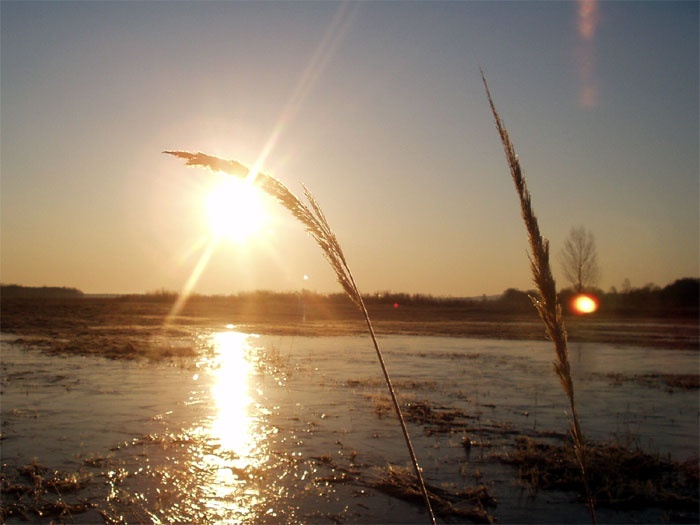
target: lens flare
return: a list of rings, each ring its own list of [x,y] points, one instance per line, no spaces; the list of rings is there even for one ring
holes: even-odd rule
[[[591,295],[587,294],[577,294],[572,298],[571,303],[571,309],[576,313],[581,315],[586,314],[594,313],[598,308],[599,304],[597,298]]]
[[[595,36],[599,23],[598,0],[578,0],[577,19],[577,31],[579,38],[575,59],[579,78],[579,105],[585,109],[595,108],[598,104],[598,86],[595,69],[596,50],[595,45]]]
[[[578,2],[577,25],[579,36],[585,40],[591,40],[594,36],[599,22],[598,5],[597,0],[579,0]]]

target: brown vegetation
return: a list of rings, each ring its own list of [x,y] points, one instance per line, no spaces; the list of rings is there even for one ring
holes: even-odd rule
[[[568,336],[549,260],[549,242],[541,234],[538,222],[532,207],[531,197],[516,153],[507,131],[496,109],[482,71],[482,78],[492,112],[502,143],[521,206],[522,217],[527,231],[530,248],[530,263],[532,276],[539,294],[532,297],[532,301],[544,324],[547,333],[554,346],[556,358],[553,364],[554,371],[569,402],[570,414],[570,431],[573,442],[573,449],[580,469],[592,522],[596,523],[595,507],[588,481],[585,439],[581,429],[578,415],[573,382],[568,355]]]
[[[493,517],[488,513],[487,508],[496,506],[496,502],[486,485],[480,485],[476,487],[466,487],[461,490],[453,490],[432,486],[428,486],[431,501],[436,514],[444,518],[461,519],[466,519],[473,523],[493,523]],[[414,476],[408,469],[390,465],[383,469],[375,469],[374,474],[369,477],[368,486],[374,488],[392,496],[409,501],[418,501],[422,500],[422,494]]]
[[[337,280],[363,317],[391,397],[396,413],[423,497],[432,523],[436,522],[421,470],[387,369],[375,333],[374,328],[363,298],[355,281],[340,244],[330,226],[321,207],[308,189],[304,187],[305,202],[301,201],[286,185],[274,177],[249,169],[236,161],[226,160],[200,153],[194,154],[182,151],[165,151],[171,155],[185,159],[188,165],[205,167],[213,171],[222,171],[234,176],[248,179],[275,199],[301,222],[308,234],[317,242],[324,256],[334,271]]]
[[[591,489],[597,505],[618,509],[640,509],[655,506],[673,513],[675,521],[683,521],[683,514],[698,512],[698,459],[694,458],[680,463],[641,450],[627,443],[587,443],[587,463]],[[501,461],[518,467],[520,479],[528,485],[533,492],[549,489],[583,491],[580,470],[570,444],[552,444],[522,436],[517,438],[514,451],[502,457]]]
[[[18,517],[25,521],[34,521],[39,518],[64,521],[74,515],[84,513],[96,505],[79,499],[74,495],[79,492],[93,479],[90,474],[83,472],[69,473],[51,469],[34,461],[33,463],[14,469],[4,466],[0,472],[0,492],[3,496],[3,501],[0,507],[0,519],[4,523],[8,517]]]
[[[354,305],[343,297],[305,294],[303,304],[306,320],[302,319],[301,295],[268,293],[225,297],[191,297],[165,330],[165,321],[177,296],[164,300],[155,300],[153,296],[128,296],[111,298],[85,297],[78,299],[26,299],[0,297],[0,328],[3,333],[40,337],[54,349],[76,353],[94,353],[103,351],[115,357],[156,355],[162,352],[187,353],[187,348],[170,348],[160,339],[161,335],[187,336],[192,328],[216,328],[231,323],[240,331],[255,333],[297,335],[334,335],[363,333],[365,328]],[[399,303],[398,309],[386,301],[368,301],[368,309],[375,325],[382,334],[431,335],[480,338],[544,340],[544,332],[540,321],[531,306],[529,312],[505,309],[494,301],[469,303],[449,302]],[[603,311],[590,316],[566,316],[570,342],[595,342],[667,348],[698,349],[700,326],[696,317],[621,316]]]

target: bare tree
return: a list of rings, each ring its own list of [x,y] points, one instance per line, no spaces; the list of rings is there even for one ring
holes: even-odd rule
[[[597,260],[597,251],[593,234],[582,226],[571,228],[569,235],[560,254],[560,258],[561,266],[567,281],[571,283],[576,292],[580,293],[586,288],[593,286],[597,283],[599,277],[600,271]]]

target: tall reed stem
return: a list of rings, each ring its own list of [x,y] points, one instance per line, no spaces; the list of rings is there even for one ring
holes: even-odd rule
[[[379,361],[402,431],[417,478],[432,524],[436,523],[429,496],[395,391],[391,381],[366,307],[336,236],[332,231],[323,212],[315,199],[308,189],[303,187],[308,205],[303,202],[295,195],[278,179],[258,172],[253,173],[245,166],[235,161],[222,159],[201,153],[194,153],[182,151],[165,151],[165,153],[184,159],[187,165],[205,167],[215,171],[219,171],[243,178],[249,178],[263,190],[276,199],[298,219],[322,249],[324,255],[336,274],[336,278],[347,294],[363,315]]]
[[[435,518],[430,501],[428,492],[417,459],[397,397],[381,352],[378,343],[370,317],[365,305],[364,301],[358,291],[358,305],[364,318],[378,358],[382,372],[390,394],[395,411],[399,420],[402,432],[418,481],[420,488],[433,525],[437,524]],[[354,289],[357,289],[349,267],[344,263],[346,271]]]
[[[568,357],[567,334],[562,314],[562,310],[557,298],[556,287],[549,261],[549,242],[541,236],[537,220],[532,208],[531,197],[526,184],[517,155],[504,125],[496,109],[484,75],[482,70],[481,75],[495,123],[502,142],[507,160],[520,202],[522,215],[528,234],[531,252],[529,256],[532,274],[540,296],[531,298],[546,328],[547,334],[555,345],[556,360],[553,364],[554,370],[568,399],[571,412],[570,431],[573,441],[575,455],[580,468],[588,506],[593,524],[596,523],[595,507],[588,479],[585,442],[580,425],[575,402],[574,388],[570,364]]]

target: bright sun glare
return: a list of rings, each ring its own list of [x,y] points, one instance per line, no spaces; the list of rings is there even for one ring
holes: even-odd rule
[[[249,181],[226,175],[221,174],[219,181],[213,186],[206,199],[206,209],[211,229],[215,236],[237,243],[244,242],[259,233],[263,228],[265,221],[265,213],[259,189]]]
[[[598,303],[597,299],[593,296],[585,294],[578,294],[572,299],[571,304],[572,308],[576,314],[589,314],[595,312],[598,308]]]

